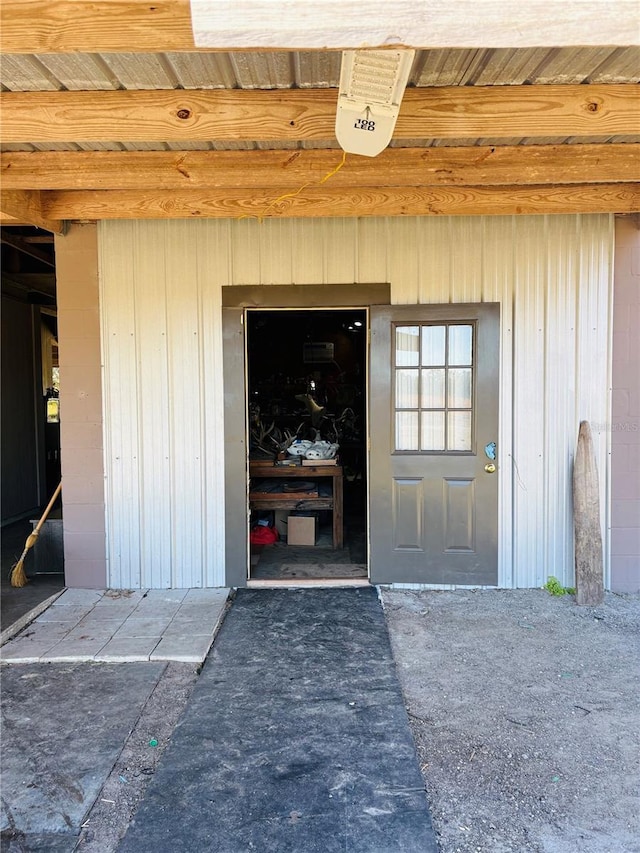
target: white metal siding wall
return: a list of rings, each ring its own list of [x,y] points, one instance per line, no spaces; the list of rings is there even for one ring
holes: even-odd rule
[[[216,230],[181,221],[169,223],[103,223],[100,230],[101,293],[105,395],[108,558],[110,584],[115,588],[224,586],[224,462],[221,369],[220,285],[225,276],[220,258],[228,254],[228,239],[218,246]]]
[[[609,408],[610,309],[613,241],[613,217],[595,216],[369,218],[361,219],[103,222],[100,229],[103,334],[110,583],[115,587],[224,585],[224,509],[221,287],[230,284],[328,284],[389,282],[395,304],[496,301],[502,305],[500,404],[500,587],[541,586],[552,573],[567,585],[573,582],[570,470],[580,419],[606,426]],[[603,520],[607,519],[607,429],[595,434],[603,505]]]

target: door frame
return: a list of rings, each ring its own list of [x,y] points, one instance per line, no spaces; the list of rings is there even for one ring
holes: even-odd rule
[[[390,305],[390,283],[375,283],[370,284],[288,285],[267,285],[227,286],[222,288],[222,320],[223,344],[225,495],[225,585],[229,587],[247,587],[249,560],[248,537],[248,482],[247,443],[245,337],[244,313],[246,308],[267,309],[365,309],[375,305]]]

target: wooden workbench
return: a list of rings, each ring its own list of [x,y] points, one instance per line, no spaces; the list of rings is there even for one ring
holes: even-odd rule
[[[288,480],[300,479],[313,480],[328,478],[332,479],[332,496],[316,496],[285,493],[261,493],[250,490],[249,495],[250,509],[255,510],[277,509],[288,510],[332,510],[333,520],[333,547],[338,549],[343,547],[343,468],[339,465],[333,465],[287,466],[276,466],[270,463],[249,461],[249,474],[252,479],[262,478],[267,479],[280,478]]]

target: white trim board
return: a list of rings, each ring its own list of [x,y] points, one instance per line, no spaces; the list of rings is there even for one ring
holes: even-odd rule
[[[418,48],[511,48],[606,45],[625,46],[640,44],[637,0],[566,0],[561,4],[553,0],[507,0],[497,3],[492,0],[458,0],[454,3],[444,3],[439,0],[397,0],[384,4],[370,0],[275,0],[216,0],[190,0],[192,27],[195,47],[225,49],[338,49],[395,46]]]

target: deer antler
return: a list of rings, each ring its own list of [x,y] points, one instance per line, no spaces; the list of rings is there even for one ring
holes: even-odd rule
[[[298,401],[305,404],[311,416],[311,420],[313,427],[318,429],[324,417],[326,409],[318,405],[317,403],[310,394],[299,394],[294,398]]]

